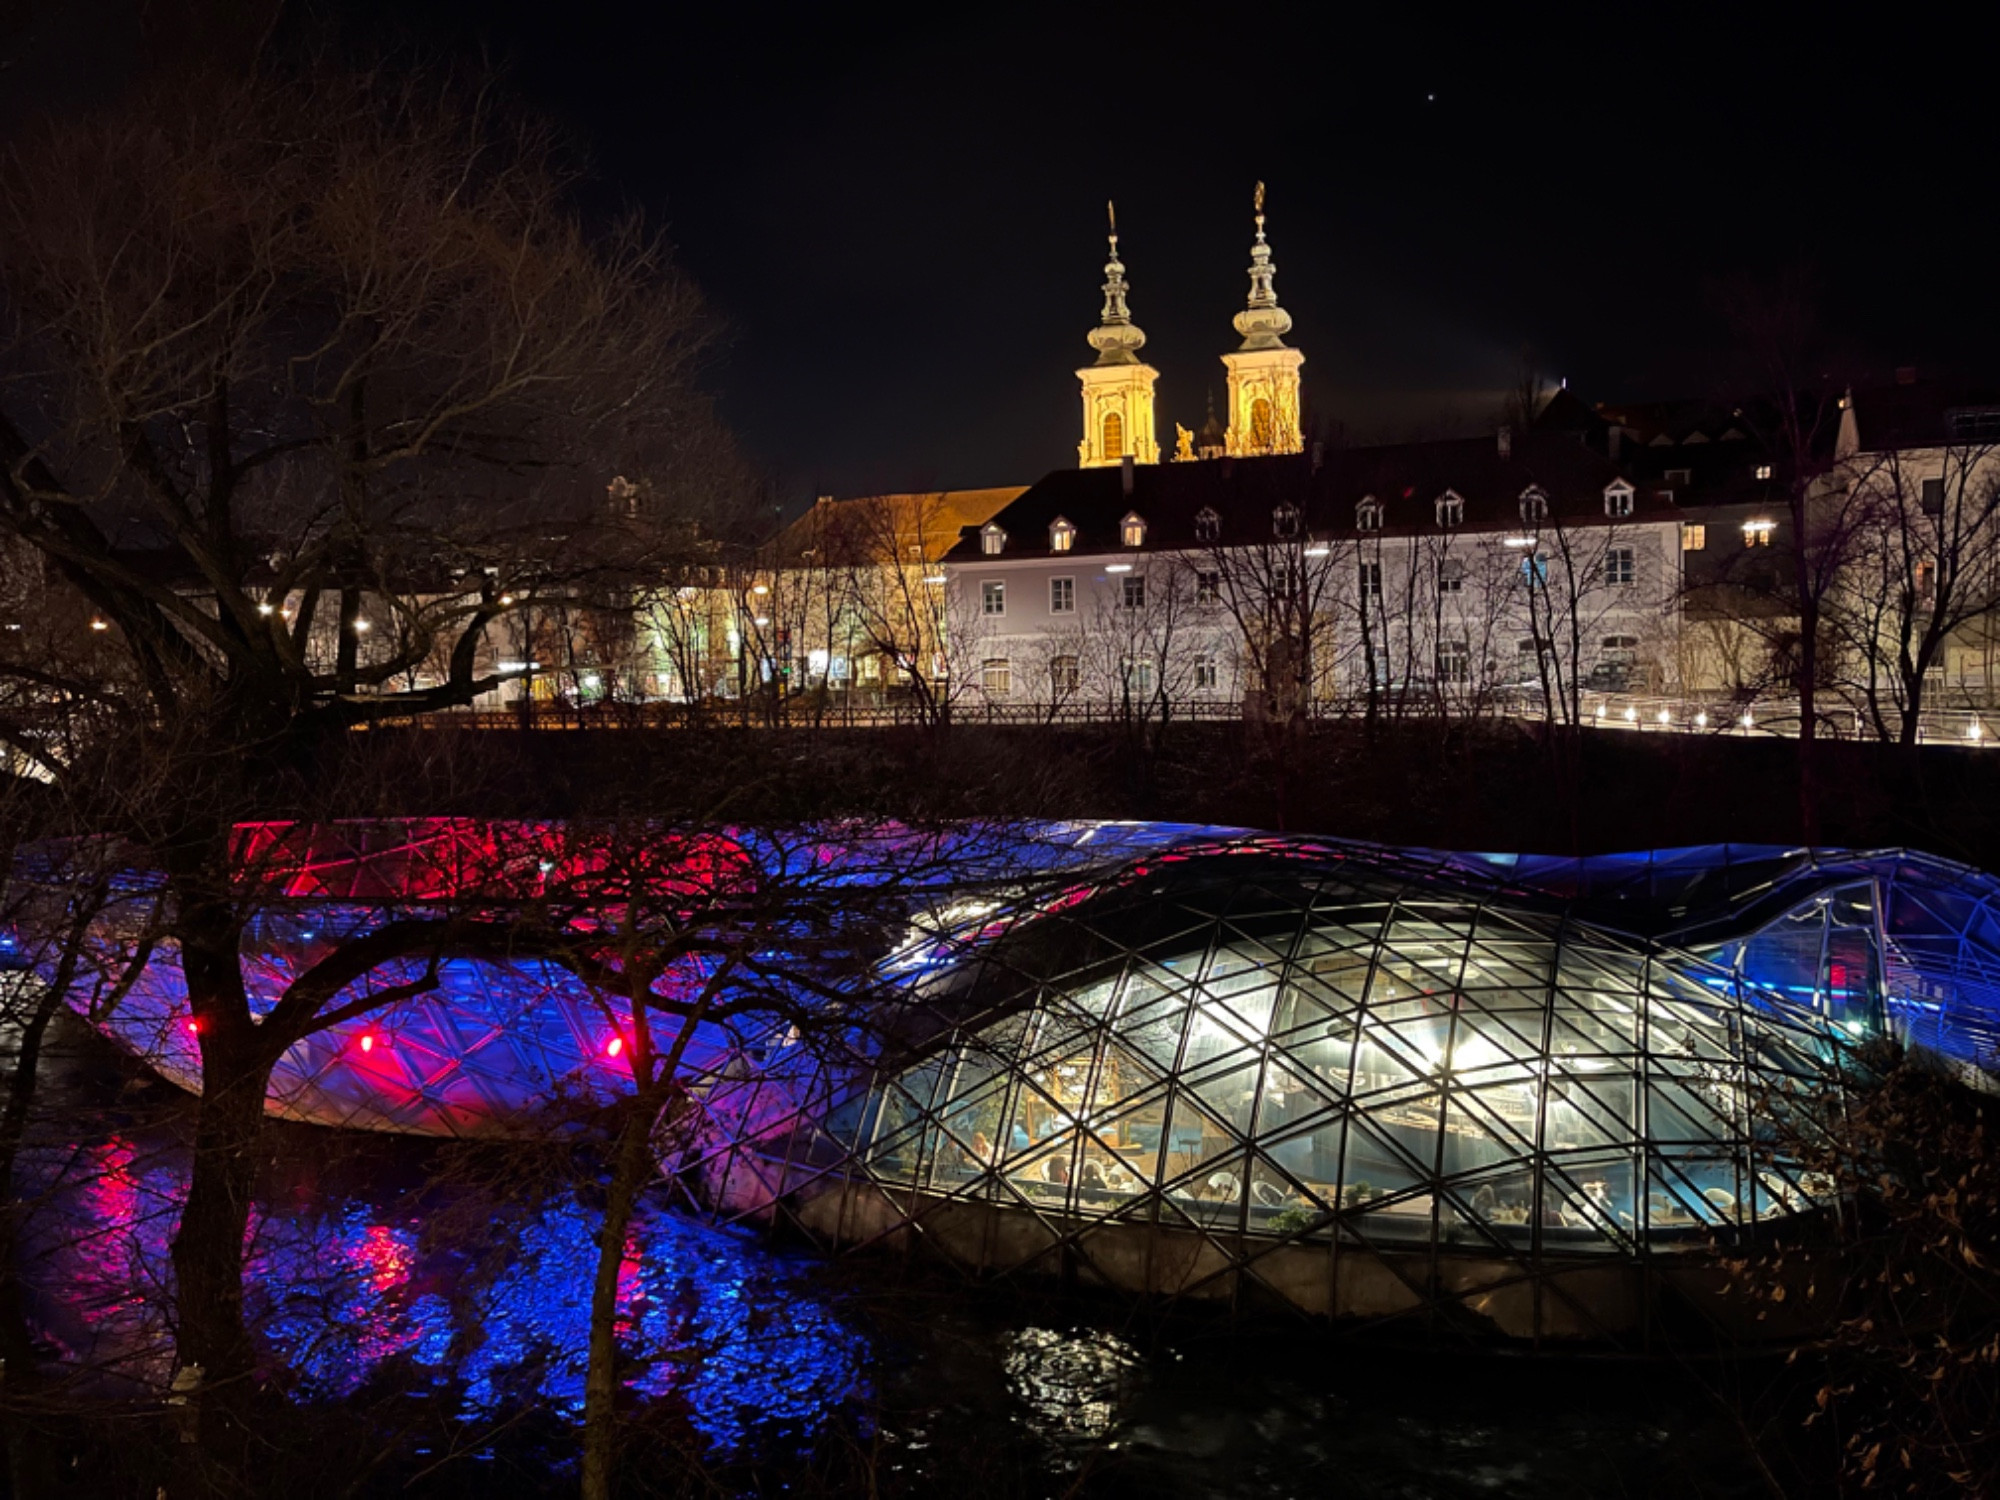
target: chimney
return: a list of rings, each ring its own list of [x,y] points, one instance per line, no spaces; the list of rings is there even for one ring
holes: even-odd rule
[[[1914,386],[1917,382],[1918,373],[1916,366],[1902,366],[1895,369],[1895,383],[1899,386]]]
[[[1501,425],[1497,432],[1497,450],[1499,458],[1503,460],[1511,459],[1513,447],[1513,433],[1510,425]]]
[[[1128,452],[1123,456],[1121,464],[1121,494],[1128,498],[1133,494],[1135,475],[1135,456]]]
[[[1608,457],[1614,464],[1620,462],[1621,458],[1623,430],[1620,424],[1614,422],[1610,425],[1607,435],[1607,447]]]
[[[1316,439],[1311,446],[1311,454],[1310,465],[1312,474],[1318,474],[1324,462],[1324,443]]]

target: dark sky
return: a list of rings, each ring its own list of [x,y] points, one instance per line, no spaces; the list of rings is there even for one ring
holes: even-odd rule
[[[1997,134],[1985,47],[1914,6],[1872,8],[1861,31],[1835,6],[1759,18],[1750,7],[1595,8],[1561,20],[1534,6],[1381,23],[1346,5],[765,6],[564,0],[326,0],[356,30],[395,24],[445,52],[482,46],[510,64],[519,87],[587,141],[608,197],[630,198],[656,215],[732,330],[714,381],[728,418],[792,503],[817,491],[1023,483],[1075,458],[1078,366],[1101,299],[1103,200],[1116,196],[1135,313],[1159,371],[1162,438],[1199,422],[1245,293],[1252,182],[1266,179],[1280,294],[1304,353],[1308,418],[1342,421],[1360,439],[1489,418],[1530,343],[1545,370],[1594,400],[1701,392],[1723,338],[1706,284],[1809,262],[1823,282],[1827,325],[1874,363],[1977,368],[2000,330],[1991,208]]]

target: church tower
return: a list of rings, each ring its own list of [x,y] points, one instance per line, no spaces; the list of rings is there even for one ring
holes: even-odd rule
[[[1126,304],[1125,270],[1119,258],[1114,205],[1110,210],[1109,258],[1100,326],[1089,334],[1088,341],[1099,353],[1095,363],[1078,371],[1083,405],[1083,435],[1079,447],[1079,467],[1117,466],[1128,456],[1141,465],[1159,462],[1153,391],[1158,372],[1137,357],[1145,341],[1145,334],[1132,322]]]
[[[1274,284],[1276,270],[1265,235],[1264,184],[1257,183],[1254,199],[1256,234],[1249,271],[1251,287],[1246,308],[1235,316],[1234,327],[1245,340],[1237,351],[1221,356],[1227,370],[1228,402],[1227,453],[1233,457],[1299,453],[1304,447],[1300,413],[1300,369],[1305,359],[1301,351],[1285,346],[1281,337],[1292,328],[1291,316],[1278,305]]]

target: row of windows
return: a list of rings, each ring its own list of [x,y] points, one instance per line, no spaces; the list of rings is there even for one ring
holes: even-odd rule
[[[1436,674],[1441,683],[1465,685],[1471,681],[1473,656],[1469,641],[1462,639],[1440,641],[1435,650]],[[985,658],[981,664],[981,687],[989,697],[1008,697],[1014,692],[1015,674],[1011,657]],[[1079,692],[1082,679],[1080,657],[1059,654],[1048,661],[1049,688],[1057,697]],[[1153,661],[1139,658],[1121,661],[1122,686],[1138,697],[1150,696],[1158,685]],[[1628,669],[1638,661],[1640,638],[1627,634],[1613,634],[1601,638],[1601,659]],[[1192,689],[1199,692],[1214,691],[1220,686],[1219,662],[1213,654],[1203,653],[1191,660]],[[1525,637],[1517,642],[1517,675],[1533,676],[1539,657],[1555,653],[1552,643]]]
[[[1633,514],[1635,490],[1622,479],[1607,487],[1603,494],[1604,514],[1615,519]],[[1464,524],[1465,500],[1455,491],[1447,490],[1434,501],[1438,526],[1452,530]],[[1531,486],[1519,497],[1519,513],[1524,523],[1539,523],[1549,518],[1549,496],[1540,486]],[[1299,537],[1303,518],[1297,506],[1285,502],[1273,510],[1273,535],[1281,539]],[[1382,501],[1368,495],[1356,505],[1356,529],[1363,531],[1382,530],[1386,512]],[[1049,526],[1049,549],[1057,554],[1073,551],[1079,528],[1060,515]],[[1128,548],[1144,547],[1148,523],[1135,511],[1126,513],[1119,526],[1120,544]],[[1195,517],[1196,540],[1212,543],[1220,538],[1221,518],[1213,508],[1205,507]],[[1008,533],[995,521],[982,528],[981,547],[983,555],[1002,555]]]
[[[1080,691],[1082,679],[1080,658],[1073,655],[1058,655],[1048,660],[1049,687],[1057,697]],[[985,658],[981,664],[981,688],[990,697],[1008,697],[1014,690],[1014,670],[1010,657]],[[1155,690],[1157,683],[1154,663],[1150,659],[1138,658],[1121,661],[1122,686],[1136,697],[1149,697]],[[1195,656],[1191,664],[1192,687],[1197,691],[1213,691],[1219,686],[1220,674],[1217,658],[1209,653]]]
[[[1469,642],[1462,640],[1447,640],[1439,643],[1436,649],[1437,676],[1441,682],[1464,685],[1470,683],[1472,656]],[[1628,670],[1637,662],[1639,641],[1636,636],[1620,634],[1602,637],[1600,660]],[[1517,677],[1527,678],[1535,675],[1539,658],[1545,655],[1554,657],[1554,643],[1527,638],[1517,642]]]
[[[1602,560],[1601,573],[1604,584],[1621,587],[1632,586],[1637,582],[1636,551],[1630,547],[1613,547],[1607,549]],[[1441,560],[1438,573],[1439,593],[1462,594],[1465,574],[1463,562],[1455,557]],[[1520,570],[1523,581],[1533,588],[1546,587],[1550,561],[1545,554],[1536,553],[1522,558]],[[1361,593],[1369,598],[1380,598],[1383,590],[1381,562],[1364,561],[1358,564],[1358,582]]]
[[[1608,547],[1602,560],[1601,575],[1606,585],[1626,587],[1637,583],[1636,550],[1630,547]],[[1075,579],[1066,576],[1049,580],[1049,614],[1075,613]],[[1146,577],[1132,573],[1120,579],[1119,603],[1124,609],[1143,609],[1147,602]],[[996,617],[1007,614],[1005,580],[986,580],[981,585],[981,614]],[[1465,568],[1462,559],[1446,558],[1439,563],[1438,588],[1441,593],[1458,594],[1464,591]],[[1383,565],[1375,560],[1358,563],[1358,582],[1362,594],[1378,599],[1383,593]],[[1220,574],[1215,572],[1197,573],[1196,605],[1206,608],[1215,606],[1220,600]],[[1521,573],[1524,581],[1534,587],[1545,587],[1548,577],[1548,557],[1542,553],[1522,558]]]
[[[1075,579],[1070,575],[1049,579],[1049,614],[1074,614],[1076,607]],[[1147,580],[1143,574],[1130,574],[1121,578],[1118,599],[1120,607],[1132,610],[1144,609],[1147,603]],[[981,583],[981,613],[986,616],[1005,616],[1007,612],[1007,588],[1005,580],[986,580]],[[1220,574],[1212,572],[1201,572],[1196,575],[1196,605],[1206,608],[1215,606],[1220,600]]]

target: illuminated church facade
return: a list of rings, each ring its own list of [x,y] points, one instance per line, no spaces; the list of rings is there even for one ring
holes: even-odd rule
[[[1250,289],[1245,308],[1235,315],[1234,326],[1243,343],[1221,357],[1226,369],[1228,420],[1221,435],[1205,429],[1199,455],[1190,435],[1185,435],[1174,458],[1184,461],[1199,457],[1254,457],[1298,453],[1304,448],[1300,395],[1302,352],[1283,342],[1293,320],[1278,302],[1274,284],[1277,270],[1266,235],[1263,183],[1256,188],[1255,236],[1249,269]],[[1147,339],[1130,314],[1125,269],[1119,254],[1114,208],[1100,326],[1087,336],[1098,358],[1077,372],[1082,397],[1082,437],[1078,447],[1079,468],[1159,463],[1154,387],[1159,372],[1138,356]]]
[[[1575,717],[1586,689],[1623,688],[1661,676],[1670,663],[1682,568],[1683,518],[1669,485],[1635,480],[1611,453],[1543,426],[1450,440],[1353,447],[1308,440],[1301,406],[1302,351],[1292,345],[1259,183],[1245,302],[1232,321],[1239,343],[1224,353],[1227,419],[1185,430],[1164,457],[1156,429],[1155,368],[1145,361],[1113,218],[1100,324],[1087,335],[1097,359],[1077,371],[1082,406],[1077,468],[1052,471],[962,534],[942,559],[948,690],[959,707],[977,712],[1293,718],[1374,695],[1454,713],[1482,711],[1503,697],[1533,699]]]

